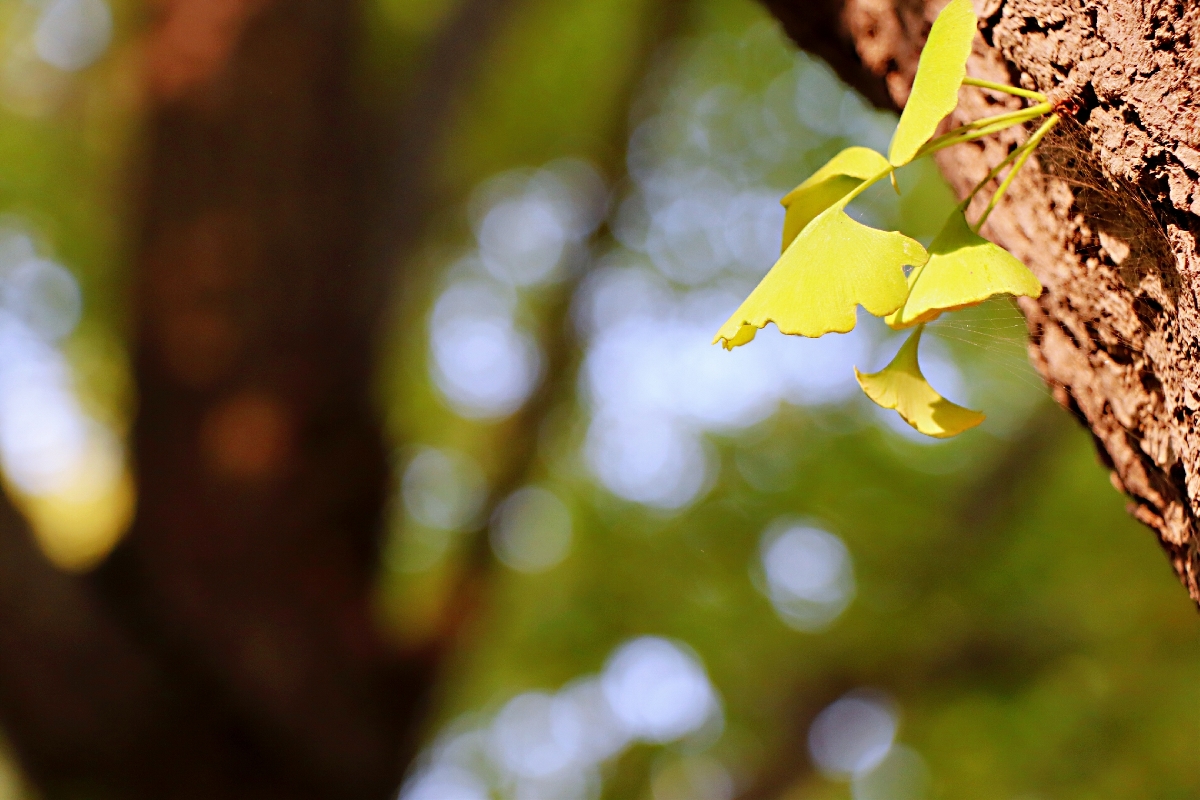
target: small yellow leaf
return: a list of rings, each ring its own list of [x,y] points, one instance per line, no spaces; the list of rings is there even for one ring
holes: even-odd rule
[[[930,247],[930,256],[926,264],[913,270],[909,277],[909,295],[899,310],[886,319],[892,328],[902,328],[933,320],[943,312],[976,305],[993,296],[1003,294],[1018,296],[1038,297],[1042,291],[1042,285],[1029,269],[1005,250],[981,237],[969,227],[961,207],[955,209]]]
[[[906,422],[922,434],[937,438],[948,438],[980,424],[985,418],[984,414],[957,405],[941,397],[924,378],[919,366],[917,352],[920,338],[924,328],[920,326],[912,334],[889,365],[878,373],[864,374],[855,369],[855,374],[862,389],[872,401],[884,408],[895,409]]]
[[[903,265],[922,265],[929,256],[918,242],[897,232],[885,232],[860,224],[845,214],[847,200],[843,200],[818,215],[791,244],[761,282],[718,332],[713,342],[722,341],[726,350],[752,340],[754,331],[773,321],[782,333],[818,337],[830,332],[847,332],[854,328],[858,304],[877,317],[887,315],[899,308],[908,293]]]
[[[977,28],[977,20],[970,0],[952,0],[939,14],[933,25],[920,58],[912,90],[892,139],[888,155],[891,165],[900,166],[910,162],[918,151],[934,134],[938,125],[957,105],[958,91],[966,74],[966,64]]]
[[[864,181],[881,175],[889,169],[889,162],[878,152],[866,147],[850,147],[840,152],[815,173],[780,200],[786,211],[783,233],[782,250],[786,250],[788,246],[809,222],[825,210],[845,197]]]

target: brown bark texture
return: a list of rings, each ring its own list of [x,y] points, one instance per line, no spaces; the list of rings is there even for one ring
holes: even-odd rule
[[[1037,151],[1035,169],[1025,168],[983,230],[986,235],[1015,254],[1034,271],[1047,289],[1039,299],[1020,301],[1030,332],[1029,354],[1058,401],[1090,429],[1115,486],[1131,498],[1130,513],[1153,529],[1193,600],[1200,600],[1200,297],[1200,4],[1178,0],[1099,2],[1095,0],[975,0],[981,30],[968,66],[969,75],[1039,90],[1058,103],[1067,119]],[[882,105],[904,106],[922,46],[942,0],[763,0],[800,46],[826,58],[842,77]],[[962,197],[1026,135],[1010,133],[941,152],[938,165]],[[963,88],[959,108],[946,124],[958,124],[1020,103],[981,90]]]

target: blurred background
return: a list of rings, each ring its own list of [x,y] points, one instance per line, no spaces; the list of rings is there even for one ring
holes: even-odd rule
[[[350,80],[363,106],[386,118],[401,97],[417,98],[403,156],[423,165],[421,223],[388,252],[381,329],[369,354],[373,410],[383,422],[388,474],[368,599],[380,639],[401,656],[441,648],[428,700],[406,720],[416,756],[390,792],[403,800],[644,800],[1193,797],[1200,795],[1200,621],[1150,534],[1127,517],[1086,432],[1055,404],[1024,358],[1024,322],[1011,302],[996,300],[933,325],[922,355],[927,376],[945,396],[989,414],[984,426],[948,442],[923,438],[861,396],[852,371],[885,365],[900,342],[866,314],[853,333],[803,341],[769,331],[731,354],[709,344],[716,329],[776,259],[783,215],[778,199],[845,145],[887,146],[896,115],[872,107],[820,61],[797,50],[753,0],[511,0],[472,10],[466,0],[367,0],[354,25]],[[80,582],[108,561],[137,514],[138,325],[157,299],[137,290],[149,174],[161,169],[162,109],[188,76],[155,59],[172,3],[129,0],[1,0],[0,74],[0,459],[5,489],[49,563]],[[935,170],[923,162],[901,173],[902,199],[883,186],[854,207],[864,221],[930,241],[954,202]],[[0,799],[111,796],[89,788],[59,789],[25,768],[19,729],[0,758]],[[228,51],[178,23],[191,68],[216,70]],[[213,1],[229,21],[256,4]],[[251,445],[239,468],[265,457]],[[469,60],[454,48],[471,37]]]

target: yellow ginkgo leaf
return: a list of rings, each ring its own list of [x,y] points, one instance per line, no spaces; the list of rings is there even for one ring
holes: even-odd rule
[[[893,137],[888,154],[889,161],[896,166],[907,164],[934,134],[940,121],[956,108],[959,89],[966,74],[966,64],[977,28],[977,20],[970,0],[952,0],[939,14],[932,27],[919,61],[913,87]]]
[[[889,162],[881,154],[869,148],[855,146],[841,151],[815,173],[780,200],[786,211],[783,231],[782,250],[786,249],[804,227],[823,211],[844,198],[864,181],[886,174],[890,167]]]
[[[782,333],[816,337],[832,332],[847,332],[854,328],[858,304],[877,317],[887,315],[899,308],[908,293],[903,265],[920,266],[929,256],[918,242],[897,232],[880,231],[858,223],[845,214],[846,198],[818,215],[791,244],[761,282],[718,332],[713,342],[722,341],[727,350],[751,340],[756,330],[773,321]]]
[[[941,397],[927,381],[920,370],[917,354],[920,338],[924,328],[920,326],[910,336],[890,364],[875,374],[862,374],[855,368],[855,374],[862,389],[871,400],[882,407],[896,410],[905,421],[922,434],[937,438],[948,438],[980,424],[985,418],[984,414],[957,405]]]
[[[963,213],[963,207],[955,209],[930,247],[930,256],[925,265],[914,269],[909,276],[909,294],[901,308],[886,320],[894,328],[902,328],[935,319],[942,313],[978,304],[995,295],[1006,294],[1017,296],[1039,297],[1043,287],[1031,271],[1010,253],[981,237],[970,228]]]

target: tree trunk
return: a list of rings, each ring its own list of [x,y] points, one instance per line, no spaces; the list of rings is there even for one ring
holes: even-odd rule
[[[458,90],[510,0],[466,0],[434,43],[411,98],[394,120],[374,119],[357,101],[358,4],[341,0],[161,0],[146,43],[149,114],[134,268],[134,357],[139,406],[132,435],[139,504],[130,534],[91,577],[60,575],[39,555],[20,516],[0,497],[0,719],[22,763],[48,797],[302,799],[392,797],[418,742],[437,654],[393,652],[378,633],[371,602],[390,462],[372,397],[376,346],[398,255],[414,242],[433,205],[427,195],[428,172]]]
[[[290,774],[306,796],[379,796],[396,782],[403,710],[391,689],[389,656],[372,628],[368,596],[387,474],[384,446],[369,400],[372,326],[358,319],[350,297],[361,272],[362,223],[368,204],[350,73],[357,31],[356,4],[317,0],[268,3],[170,3],[150,42],[153,113],[150,118],[141,245],[137,258],[135,366],[139,403],[133,438],[140,501],[132,530],[100,572],[101,586],[137,636],[241,735],[265,773]],[[200,63],[174,37],[200,48],[196,25],[210,26],[212,56]]]
[[[1057,399],[1091,430],[1116,487],[1129,495],[1131,513],[1154,530],[1190,596],[1200,604],[1200,559],[1197,521],[1200,505],[1200,248],[1200,5],[1172,0],[1104,3],[1093,0],[975,0],[981,29],[968,68],[969,74],[1042,91],[1058,102],[1068,118],[1034,156],[1040,169],[1025,169],[984,228],[985,233],[1030,266],[1047,289],[1039,299],[1020,301],[1031,334],[1030,356]],[[943,0],[763,0],[799,45],[827,58],[842,77],[880,104],[904,105],[923,43]],[[938,162],[955,190],[963,197],[1024,134],[1012,134],[943,151]],[[997,111],[996,104],[1010,102],[968,87],[950,125]]]

